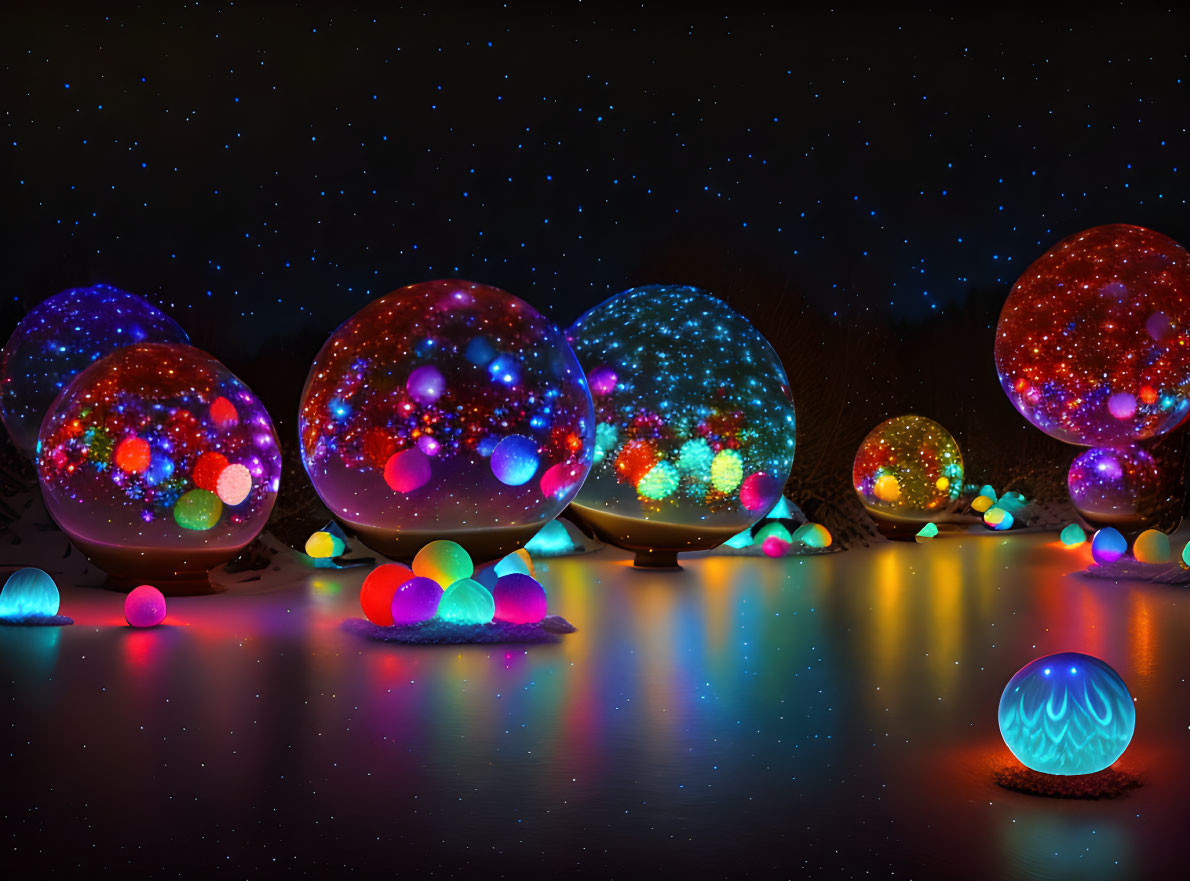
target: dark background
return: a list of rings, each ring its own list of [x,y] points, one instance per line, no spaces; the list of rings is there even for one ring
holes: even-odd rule
[[[455,276],[493,284],[523,297],[564,326],[610,294],[640,283],[677,282],[706,286],[748,316],[776,347],[789,370],[798,412],[799,449],[789,493],[828,524],[852,517],[849,464],[862,435],[886,417],[913,410],[937,419],[957,435],[971,480],[1057,497],[1074,449],[1051,441],[1022,420],[999,389],[992,360],[993,327],[1010,285],[1033,259],[1065,235],[1106,222],[1136,223],[1190,241],[1185,188],[1188,154],[1188,13],[1153,8],[992,4],[973,12],[880,8],[806,12],[784,5],[439,4],[425,7],[304,3],[77,5],[44,3],[7,10],[0,32],[5,126],[3,200],[8,228],[0,338],[35,302],[61,289],[103,281],[149,297],[252,386],[268,406],[292,458],[298,395],[310,362],[329,332],[370,299],[412,281]],[[297,471],[278,509],[311,495]]]

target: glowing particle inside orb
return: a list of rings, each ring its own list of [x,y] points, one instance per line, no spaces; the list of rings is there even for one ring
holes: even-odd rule
[[[1128,550],[1127,541],[1119,531],[1111,527],[1106,527],[1097,531],[1092,538],[1092,558],[1101,565],[1111,563],[1121,558]]]
[[[216,494],[207,490],[195,488],[186,492],[179,497],[173,508],[173,516],[178,525],[188,530],[201,531],[212,529],[218,522],[222,512],[222,503]]]
[[[1142,532],[1135,540],[1133,546],[1133,556],[1139,562],[1157,564],[1169,563],[1172,558],[1172,552],[1168,535],[1158,530],[1150,529]]]
[[[644,498],[658,500],[667,498],[677,490],[679,482],[679,475],[677,470],[670,462],[660,461],[647,471],[637,484],[637,492]]]
[[[59,591],[52,577],[42,570],[30,567],[17,569],[8,577],[0,591],[0,619],[14,619],[44,617],[51,617],[57,615],[60,602]]]
[[[891,504],[896,502],[900,499],[901,493],[900,483],[894,475],[890,474],[882,474],[875,480],[873,488],[873,493],[879,501]]]
[[[750,512],[763,512],[770,506],[772,498],[780,493],[781,488],[773,476],[758,472],[749,475],[744,479],[740,487],[740,500],[744,508]]]
[[[547,600],[545,591],[541,584],[530,576],[518,572],[498,577],[492,590],[495,603],[494,619],[514,624],[537,623],[545,616],[547,609]]]
[[[406,383],[406,389],[411,398],[420,404],[426,405],[435,404],[445,391],[446,382],[442,372],[432,365],[422,365],[411,371]]]
[[[963,485],[964,472],[962,455],[956,442],[949,432],[935,421],[915,414],[890,418],[877,426],[865,437],[856,454],[852,472],[852,482],[860,501],[871,514],[891,520],[908,521],[928,521],[958,499]]]
[[[211,404],[209,412],[212,421],[220,430],[227,430],[236,426],[239,421],[239,414],[233,403],[227,398],[219,395]]]
[[[415,576],[432,579],[440,585],[446,587],[463,578],[470,578],[474,571],[472,559],[464,548],[454,541],[440,539],[428,543],[418,551],[412,562],[412,570]]]
[[[798,527],[792,535],[792,540],[809,548],[818,549],[825,549],[832,544],[833,539],[830,533],[822,524],[807,522]]]
[[[506,354],[500,354],[486,366],[491,380],[505,386],[515,386],[519,384],[521,377],[521,371],[520,366],[516,359]]]
[[[140,473],[145,471],[149,468],[151,461],[151,449],[149,443],[142,438],[133,436],[123,439],[116,448],[115,455],[116,466],[129,473]]]
[[[469,625],[491,623],[495,613],[495,602],[490,590],[470,577],[455,582],[444,592],[438,607],[438,617],[449,622]]]
[[[131,627],[144,628],[156,626],[163,621],[167,613],[165,596],[155,587],[147,584],[138,586],[127,594],[124,605],[124,615],[127,622]]]
[[[785,556],[789,553],[791,546],[789,542],[784,541],[776,536],[770,535],[764,539],[761,545],[762,552],[767,556],[771,558],[777,558]]]
[[[532,574],[523,558],[516,554],[509,554],[495,563],[495,573],[498,578],[510,574],[518,573],[528,575]]]
[[[614,425],[602,421],[596,426],[594,446],[594,461],[601,461],[607,453],[616,445],[618,437],[618,431]]]
[[[973,499],[971,503],[971,508],[978,513],[983,514],[990,510],[996,503],[995,499],[986,495],[980,494]]]
[[[536,442],[530,438],[520,435],[509,435],[501,440],[493,450],[490,458],[491,470],[500,482],[509,486],[520,486],[531,480],[536,473],[539,465],[539,459]]]
[[[346,551],[346,546],[343,540],[337,536],[324,530],[313,532],[307,540],[304,547],[305,553],[309,556],[316,559],[330,559],[341,555]]]
[[[430,459],[418,449],[412,448],[393,454],[386,462],[383,473],[384,479],[390,488],[399,493],[408,494],[424,486],[431,478]]]
[[[399,587],[414,577],[412,570],[408,566],[398,563],[386,563],[375,568],[364,580],[360,593],[360,605],[367,619],[373,623],[382,626],[393,626],[392,612],[393,596]]]
[[[253,479],[251,473],[247,467],[239,463],[228,465],[220,474],[216,483],[216,494],[223,503],[230,506],[236,506],[242,504],[250,495],[253,485]]]
[[[562,499],[578,488],[586,473],[586,468],[578,463],[570,462],[554,464],[544,472],[540,482],[541,491],[544,495],[557,499]]]
[[[221,452],[205,452],[200,456],[194,468],[191,476],[195,485],[201,489],[216,493],[220,476],[229,464],[228,459]]]
[[[988,509],[983,516],[983,520],[986,525],[994,530],[1001,531],[1010,529],[1013,525],[1014,519],[1012,514],[1000,507],[996,506]]]
[[[694,438],[683,443],[679,451],[678,468],[680,472],[694,482],[701,483],[709,482],[711,478],[711,468],[715,455],[709,443],[704,438]]]
[[[1002,309],[996,331],[995,360],[1001,385],[1014,406],[1037,428],[1061,441],[1086,446],[1109,446],[1146,440],[1170,432],[1190,411],[1190,256],[1180,244],[1159,233],[1137,226],[1118,224],[1088,229],[1062,240],[1030,265],[1017,280]]]
[[[918,532],[915,537],[918,542],[928,540],[937,536],[939,532],[937,525],[931,522],[924,525]]]
[[[743,479],[743,466],[740,454],[733,449],[726,449],[718,452],[713,459],[710,472],[711,476],[711,483],[715,490],[725,494],[733,492],[741,483]]]
[[[431,457],[437,456],[440,451],[440,444],[435,438],[427,434],[419,437],[417,441],[417,448],[425,455]]]
[[[612,369],[606,366],[599,366],[588,373],[588,383],[593,395],[607,395],[612,393],[616,388],[618,377]]]
[[[1129,691],[1116,671],[1098,658],[1079,653],[1067,652],[1041,657],[1024,666],[1010,679],[1001,696],[998,713],[999,726],[1005,744],[1023,764],[1035,771],[1057,775],[1079,775],[1096,773],[1112,765],[1123,753],[1132,739],[1135,727],[1135,707]]]
[[[415,576],[398,587],[392,597],[391,610],[393,625],[409,625],[429,620],[436,617],[444,591],[437,581],[425,577]]]
[[[154,451],[151,456],[149,466],[143,473],[143,479],[146,485],[151,487],[156,486],[168,480],[173,475],[175,468],[173,460],[166,454]]]
[[[1086,535],[1082,527],[1076,523],[1069,523],[1060,532],[1059,539],[1066,548],[1072,548],[1080,546],[1086,542]]]
[[[614,465],[617,476],[621,481],[626,482],[635,487],[654,465],[657,459],[655,449],[649,441],[643,440],[635,440],[623,445]]]

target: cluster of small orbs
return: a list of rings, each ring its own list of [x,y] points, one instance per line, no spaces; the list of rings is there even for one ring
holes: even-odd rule
[[[525,551],[519,550],[499,560],[476,569],[470,556],[462,546],[450,540],[436,540],[427,544],[415,556],[410,567],[400,563],[387,563],[377,567],[366,578],[360,592],[361,607],[369,621],[380,626],[416,625],[436,618],[451,623],[469,625],[487,624],[495,621],[513,624],[539,623],[548,611],[545,590],[535,578],[532,560]]]
[[[791,531],[779,521],[773,521],[762,526],[756,533],[753,539],[753,544],[759,545],[763,553],[770,558],[777,558],[790,555],[798,547],[807,549],[820,550],[830,547],[833,540],[831,533],[821,524],[809,522],[802,524]]]
[[[1011,529],[1020,519],[1028,503],[1023,494],[1013,491],[1006,492],[999,497],[992,486],[985,484],[971,503],[972,510],[981,515],[984,526],[996,531],[1005,531]]]
[[[1148,529],[1136,536],[1131,547],[1132,557],[1136,562],[1150,564],[1170,564],[1173,558],[1169,536],[1160,530]],[[1101,566],[1112,564],[1124,557],[1129,551],[1128,539],[1118,530],[1113,527],[1105,527],[1094,532],[1091,542],[1092,559]],[[1085,533],[1078,523],[1069,523],[1061,530],[1059,539],[1065,548],[1072,549],[1082,546],[1086,541]],[[1181,556],[1183,565],[1190,568],[1190,541],[1184,548]]]

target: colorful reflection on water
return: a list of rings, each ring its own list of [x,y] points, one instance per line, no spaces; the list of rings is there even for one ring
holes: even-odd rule
[[[396,852],[410,866],[551,865],[601,875],[626,862],[712,872],[837,870],[979,877],[1119,877],[1157,872],[1176,863],[1167,849],[1188,769],[1182,751],[1187,612],[1177,588],[1118,584],[1071,576],[1090,556],[1039,536],[986,536],[877,547],[809,559],[691,559],[680,574],[637,571],[611,552],[538,564],[553,610],[580,627],[559,645],[520,647],[403,647],[363,642],[339,629],[355,606],[363,570],[319,570],[291,589],[271,593],[249,587],[222,596],[171,599],[167,626],[138,632],[120,625],[118,593],[65,587],[62,608],[79,622],[66,630],[0,630],[7,726],[0,745],[10,758],[3,801],[7,816],[36,810],[46,824],[22,830],[24,846],[126,855],[135,823],[210,829],[209,836],[138,850],[148,858],[211,868],[215,854],[259,846],[245,865],[261,866],[275,853],[323,853],[369,870],[391,865]],[[1008,756],[997,734],[996,707],[1006,680],[1027,660],[1062,649],[1096,654],[1120,671],[1137,701],[1137,736],[1123,760],[1154,779],[1119,803],[1049,802],[999,790],[990,769]],[[75,817],[91,831],[63,844],[48,818]]]

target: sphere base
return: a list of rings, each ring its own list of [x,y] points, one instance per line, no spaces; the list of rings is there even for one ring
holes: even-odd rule
[[[707,550],[718,546],[739,533],[744,527],[738,526],[678,525],[625,517],[572,503],[562,515],[573,522],[584,532],[606,543],[635,553],[635,567],[654,569],[679,569],[676,555],[680,552]]]
[[[89,541],[72,535],[71,541],[88,559],[92,564],[109,575],[106,585],[111,589],[125,591],[144,583],[155,585],[165,596],[207,595],[221,592],[209,581],[208,572],[232,559],[242,551],[244,547],[212,549],[188,550],[137,548],[115,546]]]
[[[476,564],[497,560],[523,547],[541,527],[541,523],[520,526],[467,530],[395,530],[379,528],[338,518],[344,527],[351,530],[371,549],[394,561],[410,563],[417,552],[432,541],[446,539],[456,542],[466,550]]]
[[[1092,774],[1080,775],[1052,775],[1035,771],[1013,761],[995,769],[992,776],[996,784],[1006,789],[1041,797],[1079,799],[1093,799],[1116,798],[1142,785],[1141,779],[1135,775],[1113,766]]]

